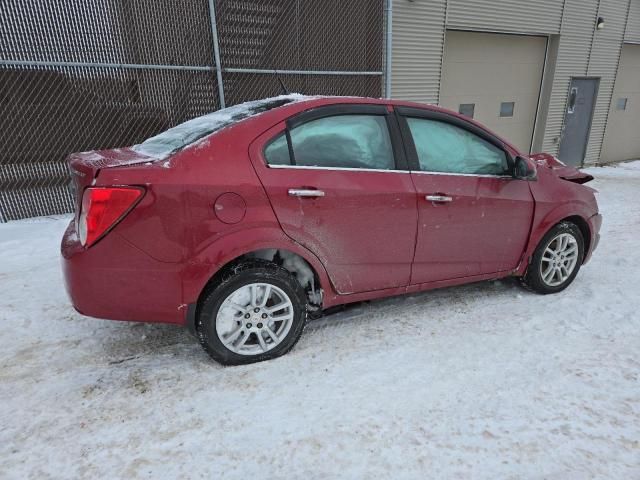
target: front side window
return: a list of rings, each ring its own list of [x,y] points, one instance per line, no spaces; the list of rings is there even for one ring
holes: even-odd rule
[[[331,116],[310,121],[292,129],[290,134],[295,165],[336,168],[394,169],[394,160],[390,137],[385,117],[381,115],[368,115],[355,114]]]
[[[407,118],[407,122],[413,138],[421,171],[472,174],[480,174],[499,175],[506,174],[508,170],[506,154],[503,150],[495,146],[471,132],[446,122],[420,118]]]

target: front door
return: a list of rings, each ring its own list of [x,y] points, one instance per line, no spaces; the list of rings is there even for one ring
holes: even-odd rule
[[[337,293],[345,294],[405,286],[409,285],[415,242],[417,213],[414,187],[405,166],[401,172],[395,162],[402,149],[399,138],[390,136],[389,123],[395,120],[384,106],[352,106],[324,107],[305,113],[295,121],[275,127],[256,140],[251,147],[251,158],[269,197],[275,213],[285,233],[315,254],[325,266]]]
[[[528,182],[510,177],[506,150],[485,139],[475,126],[475,132],[464,127],[468,123],[451,116],[449,123],[446,114],[433,115],[427,110],[407,109],[400,118],[418,201],[418,228],[416,249],[411,284],[418,284],[509,271],[516,268],[527,243],[534,205]]]
[[[598,87],[599,79],[573,78],[571,83],[559,150],[559,159],[567,164],[580,167],[584,162]]]

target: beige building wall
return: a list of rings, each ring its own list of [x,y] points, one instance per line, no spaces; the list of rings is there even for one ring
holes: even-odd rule
[[[640,42],[640,0],[542,0],[534,2],[526,0],[506,0],[498,2],[490,0],[393,0],[392,97],[427,102],[449,102],[446,84],[452,80],[443,69],[443,57],[438,53],[447,50],[445,31],[462,30],[523,35],[540,35],[548,37],[550,46],[544,67],[543,95],[540,99],[535,120],[535,149],[557,154],[561,140],[571,77],[596,77],[600,79],[599,88],[584,165],[599,163],[613,95],[614,84],[623,42]],[[604,17],[605,25],[601,30],[595,29],[598,17]]]
[[[626,44],[623,48],[611,105],[602,153],[601,161],[604,163],[619,160],[635,159],[640,158],[640,45]]]
[[[459,104],[474,104],[474,119],[478,120],[497,133],[508,139],[522,151],[529,152],[532,140],[544,64],[547,39],[543,37],[455,31],[448,30],[445,39],[440,105],[455,111],[459,110]],[[501,116],[500,112],[502,102],[513,103],[513,116]]]

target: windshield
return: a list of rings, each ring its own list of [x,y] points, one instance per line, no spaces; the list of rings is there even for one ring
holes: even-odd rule
[[[286,104],[306,98],[298,94],[291,94],[271,98],[247,102],[220,110],[188,121],[167,130],[146,140],[140,144],[134,146],[133,150],[142,154],[161,159],[166,157],[208,135],[236,122]]]

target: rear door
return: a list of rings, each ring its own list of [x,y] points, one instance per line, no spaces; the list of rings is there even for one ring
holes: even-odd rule
[[[332,105],[307,111],[273,128],[254,141],[250,149],[251,159],[266,190],[282,228],[291,238],[308,248],[322,261],[338,293],[345,294],[405,286],[409,284],[415,244],[417,213],[415,191],[406,166],[397,123],[385,105]]]
[[[406,141],[408,161],[417,193],[418,211],[417,243],[411,283],[416,284],[488,274],[512,270],[517,266],[528,240],[534,205],[533,199],[527,181],[514,179],[510,174],[507,152],[499,141],[477,127],[456,117],[439,112],[418,109],[398,108],[401,130]]]

